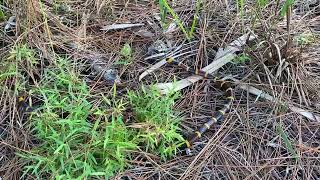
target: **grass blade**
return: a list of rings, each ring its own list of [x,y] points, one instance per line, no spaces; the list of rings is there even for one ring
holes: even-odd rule
[[[298,156],[299,157],[295,150],[294,149],[292,145],[291,141],[290,141],[288,136],[283,129],[281,123],[279,123],[276,125],[276,129],[278,133],[283,140],[285,144],[286,149],[287,149],[292,156],[297,160]]]

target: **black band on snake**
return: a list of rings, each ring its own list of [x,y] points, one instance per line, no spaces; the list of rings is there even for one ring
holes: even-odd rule
[[[18,97],[18,107],[21,111],[22,112],[32,112],[33,110],[33,109],[26,101],[26,97],[23,95],[19,96]]]
[[[232,102],[233,102],[234,98],[233,94],[233,90],[228,82],[221,80],[220,80],[216,77],[213,76],[207,72],[197,69],[193,69],[186,65],[181,62],[176,61],[174,58],[170,57],[166,59],[166,63],[176,65],[184,69],[189,72],[193,73],[193,74],[201,76],[207,79],[212,79],[214,82],[215,87],[216,87],[224,91],[225,91],[225,95],[227,100],[225,104],[224,103],[224,107],[214,113],[213,117],[209,118],[205,124],[195,132],[193,136],[188,140],[186,140],[185,145],[185,150],[187,155],[191,155],[191,151],[190,149],[193,143],[199,138],[214,124],[218,122],[222,122],[225,114],[226,113],[230,110]]]

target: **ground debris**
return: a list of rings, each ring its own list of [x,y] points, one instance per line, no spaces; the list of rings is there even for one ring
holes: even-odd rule
[[[104,26],[99,30],[105,31],[116,30],[129,28],[143,26],[145,25],[140,23],[138,24],[116,24],[105,26]]]

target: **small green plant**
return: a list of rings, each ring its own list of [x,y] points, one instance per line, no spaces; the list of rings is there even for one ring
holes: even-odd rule
[[[167,27],[166,18],[168,13],[173,17],[175,21],[178,25],[180,29],[185,35],[188,40],[192,39],[196,24],[197,24],[197,20],[201,5],[201,0],[197,0],[196,5],[195,14],[193,18],[192,24],[190,30],[189,30],[184,26],[182,21],[179,17],[174,11],[168,3],[168,1],[166,0],[159,0],[160,11],[160,15],[161,21],[164,27]]]
[[[22,71],[27,71],[32,69],[37,63],[37,61],[35,57],[35,51],[31,49],[26,45],[23,45],[19,44],[15,46],[14,46],[10,52],[8,57],[7,58],[3,58],[1,63],[0,66],[0,82],[4,81],[10,78],[15,82],[14,85],[14,95],[17,95],[19,91],[25,90],[24,89],[24,84],[26,80],[25,76],[22,73]]]
[[[289,11],[291,6],[294,4],[294,0],[286,0],[284,5],[282,7],[280,13],[282,17],[284,17],[288,11]]]
[[[277,132],[283,140],[286,148],[291,155],[297,160],[298,160],[298,154],[297,154],[295,149],[294,149],[292,144],[287,134],[284,130],[281,123],[277,123],[276,126],[276,130]]]
[[[15,77],[19,75],[19,72],[17,72],[17,63],[12,61],[8,59],[7,60],[3,60],[5,61],[0,64],[0,70],[1,72],[0,77],[0,81],[6,80],[6,79],[11,77]]]
[[[102,177],[107,178],[111,176],[116,172],[123,170],[128,164],[126,160],[131,157],[128,151],[136,148],[133,135],[124,124],[122,118],[122,110],[125,105],[121,100],[117,101],[108,100],[106,97],[102,96],[103,101],[102,108],[95,106],[90,102],[91,96],[86,83],[81,80],[78,73],[73,69],[71,64],[64,58],[58,58],[53,67],[47,68],[44,73],[44,78],[37,88],[33,89],[33,93],[44,101],[30,116],[32,131],[40,144],[28,152],[18,154],[27,161],[24,171],[24,175],[31,173],[38,179],[84,179],[96,177]]]
[[[283,18],[289,10],[292,5],[294,4],[295,0],[285,0],[285,2],[283,6],[281,7],[280,14]],[[237,0],[237,6],[240,12],[240,15],[243,16],[244,14],[244,12],[245,0]],[[266,6],[269,1],[270,0],[257,0],[256,3],[256,4],[259,9],[260,10]]]
[[[257,0],[257,3],[260,8],[265,7],[267,4],[269,0]]]
[[[244,9],[245,1],[243,0],[237,0],[237,6],[240,12],[240,16],[243,17],[244,15]]]
[[[158,154],[160,154],[161,158],[165,159],[175,154],[177,149],[184,141],[183,137],[179,134],[179,130],[180,130],[178,126],[181,118],[180,119],[175,111],[174,113],[173,107],[175,99],[180,95],[176,93],[173,93],[162,96],[156,88],[153,87],[147,91],[144,87],[140,92],[134,92],[130,91],[128,94],[128,97],[135,113],[137,122],[139,125],[138,127],[137,140],[139,144],[145,144],[146,151]]]
[[[167,17],[167,12],[168,14],[167,9],[165,6],[165,4],[164,0],[159,0],[160,16],[161,22],[163,27],[164,26],[166,29],[167,27],[166,19]]]
[[[316,40],[316,36],[314,34],[310,33],[306,33],[304,34],[300,34],[296,39],[297,43],[300,45],[308,45],[314,43]]]
[[[232,61],[233,63],[238,64],[242,64],[246,62],[251,60],[250,57],[243,53],[235,57]]]
[[[122,48],[120,52],[121,57],[120,60],[119,60],[116,62],[114,63],[117,64],[127,65],[132,63],[132,49],[130,45],[131,44],[126,43]]]
[[[1,6],[0,7],[0,21],[6,20],[5,19],[5,14]]]
[[[18,45],[14,47],[14,48],[10,53],[10,57],[9,55],[8,59],[13,59],[19,63],[29,63],[26,65],[31,65],[33,67],[36,63],[37,65],[36,55],[35,51],[27,46],[26,44],[21,44],[23,45]]]
[[[278,113],[281,113],[279,114],[287,112],[289,108],[288,105],[289,104],[284,103],[280,103],[278,106]]]
[[[63,2],[64,1],[58,2],[60,1],[55,1],[53,4],[54,9],[56,13],[66,13],[70,11],[70,8],[67,3]]]

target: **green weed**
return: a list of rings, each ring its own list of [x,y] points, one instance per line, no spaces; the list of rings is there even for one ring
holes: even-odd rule
[[[131,44],[126,43],[122,48],[120,52],[120,54],[121,58],[116,62],[115,63],[115,64],[128,65],[132,63],[132,49],[130,45]]]
[[[277,123],[276,128],[277,131],[280,136],[283,140],[286,148],[293,157],[297,160],[298,156],[299,158],[298,154],[297,154],[295,149],[294,149],[292,144],[291,141],[290,141],[288,136],[283,129],[281,123]]]
[[[289,109],[288,104],[284,103],[280,103],[278,106],[278,111],[277,109],[278,113],[280,113],[281,114],[287,112]]]
[[[232,61],[232,62],[236,64],[241,64],[246,63],[246,62],[251,60],[251,58],[245,54],[243,53],[239,55],[235,57]]]
[[[173,17],[175,21],[178,25],[180,29],[184,34],[188,40],[192,39],[196,24],[197,24],[197,20],[198,16],[201,6],[201,0],[197,0],[196,5],[195,13],[193,19],[192,24],[190,30],[189,30],[184,26],[182,21],[179,17],[174,11],[168,3],[167,0],[159,0],[160,11],[160,15],[161,21],[164,27],[167,27],[166,18],[168,13]]]
[[[316,42],[316,36],[314,34],[310,33],[306,33],[304,34],[300,34],[296,39],[297,43],[300,45],[308,45],[313,43]]]
[[[5,61],[4,62],[0,64],[0,70],[1,72],[0,77],[0,81],[6,80],[7,79],[11,77],[16,77],[18,75],[17,68],[17,64],[15,62]]]
[[[30,48],[25,44],[21,44],[23,45],[18,45],[14,47],[14,49],[10,52],[10,56],[8,58],[9,60],[13,59],[18,63],[27,63],[27,64],[32,66],[31,68],[35,66],[34,65],[38,64],[37,63],[36,54],[34,50]]]
[[[167,19],[166,20],[167,16],[168,11],[167,13],[167,8],[165,7],[164,0],[159,0],[160,16],[160,18],[162,25],[166,30],[167,27],[167,23],[166,21]]]
[[[179,147],[184,140],[182,136],[179,133],[180,130],[178,126],[180,119],[177,114],[173,109],[175,99],[179,97],[179,94],[173,93],[162,96],[156,88],[153,87],[147,91],[144,87],[140,92],[128,92],[128,97],[132,106],[136,116],[136,120],[141,124],[142,128],[138,128],[137,140],[139,144],[145,144],[146,151],[158,154],[164,159],[170,157],[176,153],[177,147]]]
[[[14,95],[15,95],[19,94],[17,93],[24,90],[25,82],[27,81],[25,75],[23,75],[23,71],[27,71],[33,68],[37,63],[37,61],[35,57],[36,54],[34,50],[30,49],[27,45],[23,45],[17,44],[19,45],[14,46],[7,57],[2,58],[2,62],[0,65],[0,82],[4,82],[8,79],[10,79],[15,82],[14,83]]]
[[[286,0],[284,5],[282,7],[280,13],[282,17],[286,15],[286,14],[290,9],[289,8],[293,5],[294,1],[295,0]]]
[[[257,3],[260,8],[262,8],[266,6],[269,0],[257,0]]]
[[[5,19],[5,14],[1,6],[0,7],[0,21],[6,20]]]
[[[190,40],[193,36],[194,30],[195,32],[195,27],[197,23],[197,20],[201,6],[201,0],[197,0],[196,5],[195,15],[194,15],[192,23],[191,28],[188,35],[189,37]]]
[[[132,133],[126,128],[123,122],[121,113],[124,105],[121,101],[114,102],[102,97],[104,100],[102,104],[103,108],[94,107],[90,101],[91,97],[89,90],[85,82],[79,79],[79,75],[72,66],[66,59],[58,58],[53,67],[47,68],[44,73],[43,79],[37,88],[33,89],[33,94],[42,99],[43,103],[33,113],[30,117],[32,130],[33,133],[39,141],[39,145],[27,153],[18,153],[28,162],[24,169],[24,175],[31,173],[38,179],[48,178],[53,179],[85,179],[100,176],[107,178],[111,176],[117,171],[121,171],[128,165],[126,161],[130,156],[128,150],[137,148],[133,141]],[[117,113],[108,113],[111,108],[112,111],[116,103]]]
[[[245,3],[244,0],[237,0],[237,6],[240,12],[240,16],[243,17],[244,15],[244,7]]]
[[[281,7],[280,14],[283,18],[284,17],[291,6],[294,4],[295,0],[285,0],[285,2],[283,6]],[[244,12],[245,0],[237,0],[237,6],[240,12],[240,15],[243,16],[244,14]],[[269,1],[270,0],[257,0],[256,2],[257,8],[258,6],[258,11],[259,11],[266,6]]]
[[[81,80],[75,63],[71,63],[69,59],[57,57],[58,58],[43,70],[41,81],[28,92],[42,101],[29,116],[29,125],[32,133],[37,141],[35,147],[29,151],[17,153],[24,161],[23,177],[31,175],[38,179],[84,179],[97,177],[106,179],[129,166],[130,152],[137,149],[139,145],[147,151],[158,154],[164,159],[172,156],[183,140],[179,132],[178,124],[180,120],[173,110],[174,100],[178,97],[178,93],[164,96],[154,89],[128,93],[129,102],[116,96],[117,92],[116,84],[113,88],[113,93],[110,98],[103,95],[91,95],[88,87],[85,82]],[[6,78],[22,76],[18,66],[26,65],[32,68],[37,64],[36,53],[25,45],[21,45],[12,50],[6,64],[0,66],[6,68],[6,73],[1,74],[1,78]],[[136,114],[137,121],[149,126],[146,128],[129,128],[124,124],[122,112],[126,109],[130,101]],[[121,52],[122,56],[131,57],[131,47],[125,46]],[[92,103],[98,99],[100,103]]]

